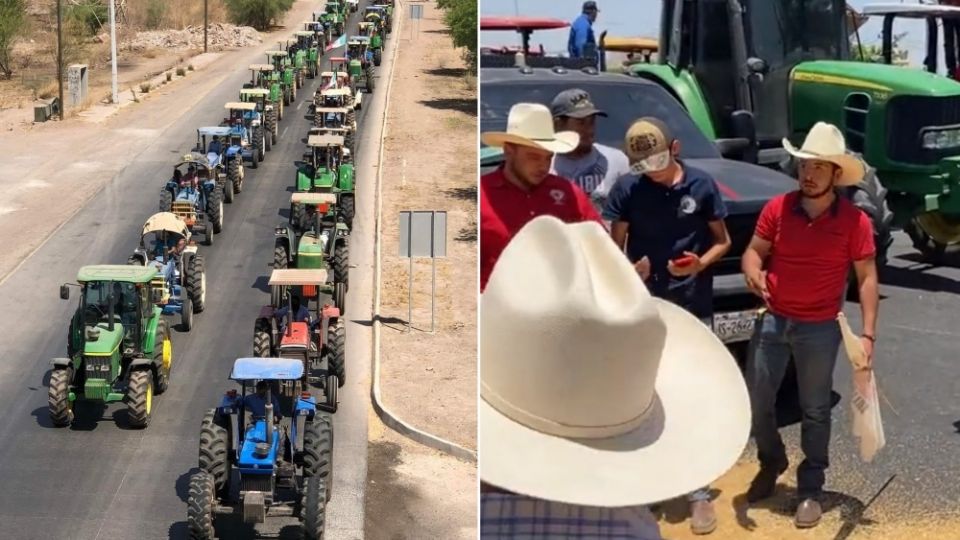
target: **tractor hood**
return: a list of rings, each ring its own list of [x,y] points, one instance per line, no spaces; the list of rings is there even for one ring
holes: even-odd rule
[[[84,337],[85,341],[84,350],[84,355],[103,356],[108,356],[113,354],[119,347],[122,341],[124,332],[123,327],[118,317],[115,321],[113,331],[108,330],[108,323],[103,322],[96,325],[96,327],[84,327]]]
[[[716,181],[729,213],[733,215],[758,213],[767,201],[776,196],[797,189],[797,183],[793,178],[769,168],[732,160],[718,159],[683,159],[684,164],[700,169],[710,174]]]
[[[319,169],[315,177],[313,184],[315,188],[333,188],[336,182],[336,176],[334,172],[326,169]]]
[[[808,83],[846,87],[850,90],[866,92],[877,100],[884,101],[892,94],[903,94],[933,96],[945,96],[960,95],[960,84],[948,78],[930,73],[921,69],[873,63],[837,61],[814,61],[797,64],[791,75],[791,81],[795,86],[799,83]]]

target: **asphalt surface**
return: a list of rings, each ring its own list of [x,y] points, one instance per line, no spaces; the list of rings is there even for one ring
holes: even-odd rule
[[[224,391],[237,386],[227,379],[234,358],[251,355],[253,323],[262,305],[270,302],[266,282],[271,269],[275,224],[285,221],[294,175],[293,161],[301,157],[310,123],[306,107],[320,79],[310,80],[298,93],[296,106],[286,109],[279,140],[256,171],[248,167],[243,190],[225,210],[224,228],[212,247],[200,246],[207,263],[207,307],[195,317],[193,331],[184,334],[175,327],[173,367],[169,391],[155,398],[151,425],[143,431],[124,428],[125,405],[117,402],[102,410],[86,407],[77,409],[78,419],[71,428],[53,429],[47,414],[47,388],[51,358],[65,356],[65,333],[78,298],[59,300],[58,285],[74,281],[80,265],[124,262],[137,243],[143,222],[157,210],[159,191],[175,160],[193,146],[196,127],[218,124],[224,115],[223,103],[236,100],[238,91],[249,76],[246,66],[264,57],[254,53],[215,89],[186,106],[183,116],[156,136],[129,165],[0,285],[0,352],[0,521],[0,539],[145,539],[187,538],[186,501],[189,477],[196,470],[199,426],[204,412],[218,403]],[[351,245],[351,289],[348,299],[347,383],[340,391],[340,408],[335,416],[334,491],[328,510],[327,538],[363,538],[363,491],[366,479],[369,352],[368,325],[355,319],[370,318],[371,263],[373,240],[373,180],[364,177],[379,143],[363,130],[379,130],[381,106],[375,105],[376,94],[364,96],[364,107],[359,113],[358,213]],[[297,535],[296,519],[268,524],[261,532],[284,537]],[[217,529],[221,538],[249,537],[251,532],[228,524]],[[389,70],[388,54],[377,76]],[[355,28],[358,16],[352,15],[348,28]],[[396,38],[386,41],[390,51]]]
[[[957,458],[960,453],[960,368],[957,363],[960,344],[960,256],[951,261],[949,266],[936,268],[920,263],[905,234],[897,231],[890,253],[890,266],[881,278],[881,298],[875,355],[875,368],[881,395],[881,409],[887,445],[870,464],[861,462],[851,432],[850,399],[852,388],[850,364],[841,348],[834,386],[843,398],[834,409],[830,468],[827,473],[827,489],[835,494],[834,502],[853,511],[860,511],[892,475],[897,476],[869,508],[867,518],[920,520],[926,515],[959,517],[955,504],[960,498]],[[799,463],[799,427],[794,425],[783,432],[794,463]],[[844,310],[855,332],[861,329],[860,305],[848,302]]]

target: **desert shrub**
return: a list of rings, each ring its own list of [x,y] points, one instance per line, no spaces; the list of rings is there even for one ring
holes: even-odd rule
[[[228,14],[231,21],[237,24],[251,26],[259,30],[263,30],[269,28],[271,24],[292,7],[294,0],[225,0]]]

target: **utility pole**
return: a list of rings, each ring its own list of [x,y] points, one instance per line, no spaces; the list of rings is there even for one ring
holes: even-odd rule
[[[113,104],[119,104],[118,90],[117,71],[116,31],[115,8],[115,0],[109,0],[110,31],[111,43],[111,58],[112,80],[112,100]]]
[[[64,112],[65,106],[63,92],[63,75],[62,70],[63,66],[62,43],[62,0],[57,0],[57,55],[58,63],[57,70],[59,94],[59,106],[60,120],[64,121]]]
[[[208,0],[204,0],[204,53],[207,53],[208,49]]]

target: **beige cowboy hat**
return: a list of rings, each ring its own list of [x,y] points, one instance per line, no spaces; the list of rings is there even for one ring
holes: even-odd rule
[[[538,148],[555,153],[566,153],[575,149],[579,143],[579,135],[573,131],[554,132],[553,120],[550,110],[542,104],[526,103],[519,103],[510,108],[506,132],[487,132],[482,134],[481,141],[488,146],[501,147],[506,143]]]
[[[841,178],[836,182],[836,186],[849,186],[858,184],[863,178],[866,172],[863,163],[853,155],[848,154],[844,137],[840,130],[834,125],[823,122],[817,122],[809,132],[801,148],[797,149],[786,137],[782,141],[783,147],[790,154],[796,158],[803,160],[816,160],[830,162],[842,169]]]
[[[680,307],[652,296],[622,253],[598,223],[567,224],[546,215],[530,221],[504,249],[481,299],[479,439],[479,468],[482,481],[526,496],[578,505],[615,507],[647,504],[675,497],[708,485],[735,464],[749,439],[750,407],[745,382],[733,357],[708,327]]]

